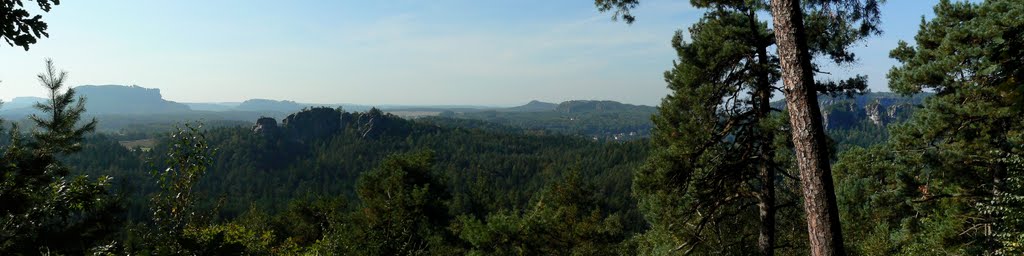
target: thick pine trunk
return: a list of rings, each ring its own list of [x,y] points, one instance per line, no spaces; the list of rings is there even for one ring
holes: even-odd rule
[[[771,164],[774,153],[773,147],[774,135],[773,131],[765,131],[760,142],[759,155],[760,160],[758,174],[761,186],[758,196],[759,219],[760,223],[758,245],[760,255],[767,256],[773,256],[776,239],[776,222],[775,167]],[[755,13],[750,9],[748,17],[751,32],[757,51],[757,86],[756,93],[758,100],[756,108],[758,120],[763,121],[767,119],[771,112],[770,102],[771,90],[771,85],[769,80],[768,67],[767,43],[762,40]]]
[[[798,166],[801,178],[802,191],[809,235],[811,255],[819,256],[834,255],[844,255],[840,224],[829,160],[827,137],[823,128],[821,114],[813,79],[811,61],[802,20],[802,10],[799,0],[772,0],[771,10],[773,17],[775,38],[780,62],[792,132],[792,138],[795,148]]]

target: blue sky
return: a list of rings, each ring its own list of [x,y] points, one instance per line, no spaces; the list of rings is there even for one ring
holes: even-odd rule
[[[674,31],[687,28],[703,14],[683,0],[642,1],[634,25],[610,21],[610,14],[597,12],[590,0],[536,0],[498,1],[453,0],[420,1],[408,0],[382,1],[223,1],[165,0],[143,1],[105,0],[101,1],[65,1],[44,16],[50,27],[51,38],[44,38],[29,51],[3,45],[0,50],[0,99],[8,100],[17,96],[41,96],[45,92],[34,79],[42,69],[44,57],[52,57],[58,66],[70,72],[70,84],[131,84],[160,89],[166,99],[184,102],[230,102],[253,98],[284,99],[313,103],[414,104],[519,105],[534,99],[555,102],[573,99],[607,99],[636,104],[656,105],[668,93],[662,75],[674,58],[669,42]],[[886,56],[899,40],[912,41],[923,15],[930,17],[936,0],[890,0],[883,7],[883,35],[861,43],[856,47],[861,63],[837,69],[836,74],[859,73],[869,75],[872,91],[887,91],[885,72],[896,63]]]

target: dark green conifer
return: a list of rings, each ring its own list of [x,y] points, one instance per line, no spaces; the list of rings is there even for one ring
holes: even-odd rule
[[[842,187],[851,222],[878,224],[858,232],[851,247],[869,254],[901,254],[905,255],[944,254],[978,255],[985,254],[1020,254],[1023,230],[1021,219],[1023,190],[1020,181],[1024,124],[1020,86],[1020,55],[1012,54],[1021,50],[1024,5],[1012,0],[992,0],[979,3],[941,1],[935,8],[936,18],[923,22],[913,45],[903,42],[889,54],[902,64],[890,70],[889,77],[892,90],[905,94],[935,92],[914,115],[910,122],[889,128],[892,135],[889,143],[864,150],[854,150],[842,157],[843,172],[847,173]]]
[[[108,191],[110,177],[102,176],[94,180],[84,175],[69,175],[69,170],[59,159],[69,154],[78,152],[83,135],[95,129],[95,119],[80,126],[79,122],[84,111],[83,98],[76,98],[73,88],[65,91],[66,71],[57,71],[49,58],[46,62],[46,71],[38,76],[41,83],[49,91],[50,101],[35,106],[45,117],[34,115],[30,118],[39,126],[32,130],[33,139],[23,137],[20,130],[14,125],[9,131],[10,143],[0,149],[0,174],[0,233],[0,254],[83,254],[90,250],[101,250],[109,234],[116,230],[118,204]]]
[[[652,226],[650,237],[670,244],[651,244],[655,254],[670,251],[715,253],[758,252],[762,255],[772,255],[777,247],[777,213],[779,205],[798,205],[799,199],[777,200],[777,190],[792,191],[791,187],[774,188],[785,176],[790,149],[776,138],[789,138],[784,120],[768,103],[781,88],[774,86],[784,71],[777,56],[767,51],[775,45],[775,34],[756,14],[770,8],[768,1],[690,1],[695,6],[709,9],[704,18],[690,29],[691,43],[683,42],[681,32],[672,40],[680,60],[665,76],[672,94],[665,98],[656,115],[652,141],[656,149],[648,166],[637,172],[634,189]],[[878,1],[841,1],[809,1],[799,13],[806,22],[799,25],[809,36],[800,38],[804,54],[824,58],[839,65],[853,62],[857,59],[848,49],[852,44],[878,32]],[[811,96],[821,93],[833,95],[859,93],[866,87],[866,76],[856,76],[842,81],[809,80]],[[637,0],[596,0],[596,4],[601,11],[615,10],[615,17],[630,23],[636,19],[628,11],[638,5]],[[832,194],[830,185],[813,187],[821,191],[804,190],[804,196]],[[827,172],[801,172],[801,175],[831,180]],[[828,149],[815,147],[826,163]],[[831,205],[816,204],[807,211],[827,206],[835,207],[833,200]],[[819,66],[811,63],[807,72],[819,71]],[[803,248],[788,242],[787,248]],[[756,219],[760,225],[749,225]],[[755,231],[744,227],[760,227]],[[815,234],[817,226],[809,228]]]

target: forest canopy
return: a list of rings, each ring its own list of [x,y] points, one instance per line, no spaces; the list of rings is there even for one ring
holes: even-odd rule
[[[913,42],[901,42],[888,53],[898,63],[887,73],[889,93],[867,91],[867,77],[858,74],[842,80],[826,80],[824,63],[855,64],[852,45],[880,35],[878,13],[886,10],[879,1],[833,0],[811,1],[708,1],[690,1],[704,13],[699,20],[667,39],[676,58],[663,74],[668,93],[656,108],[603,101],[534,102],[518,108],[471,112],[446,111],[431,117],[401,117],[376,107],[354,112],[340,107],[309,107],[281,116],[255,118],[245,125],[223,120],[181,123],[173,129],[157,125],[97,132],[104,119],[89,118],[88,99],[67,84],[68,74],[48,59],[38,81],[48,97],[33,106],[35,114],[23,120],[1,120],[0,150],[0,255],[769,255],[1024,255],[1024,6],[1016,0],[940,1],[933,17],[923,19]],[[4,1],[3,33],[9,45],[26,47],[45,34],[46,24],[21,10],[22,1]],[[628,23],[637,22],[641,0],[596,0],[596,8]],[[808,91],[805,101],[793,100],[799,86]],[[58,1],[35,1],[46,11]],[[810,72],[793,81],[794,68]]]

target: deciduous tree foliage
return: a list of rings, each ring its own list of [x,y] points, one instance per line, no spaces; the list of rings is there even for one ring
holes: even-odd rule
[[[194,254],[204,248],[196,248],[194,237],[189,237],[186,233],[193,232],[209,222],[213,215],[209,212],[198,208],[198,203],[202,197],[195,188],[199,180],[204,177],[211,163],[213,152],[203,134],[199,132],[199,125],[186,124],[184,128],[180,128],[170,136],[174,142],[171,146],[165,162],[165,168],[151,171],[160,190],[151,198],[152,221],[157,232],[154,231],[155,253],[162,254]]]
[[[24,8],[24,0],[2,0],[0,3],[0,31],[0,35],[8,45],[22,47],[27,51],[30,45],[36,43],[39,38],[50,36],[46,31],[49,27],[42,19],[41,15],[33,15]],[[60,5],[60,0],[31,0],[28,2],[35,2],[40,10],[44,12],[49,12],[54,5]]]

